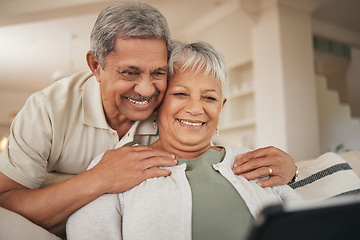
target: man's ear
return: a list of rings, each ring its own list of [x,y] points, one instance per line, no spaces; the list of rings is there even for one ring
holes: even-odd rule
[[[101,67],[99,62],[95,57],[92,51],[88,51],[86,55],[86,57],[87,63],[90,69],[96,77],[98,77],[100,73]]]

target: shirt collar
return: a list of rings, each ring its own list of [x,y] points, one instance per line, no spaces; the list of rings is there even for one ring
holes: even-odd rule
[[[100,85],[98,81],[97,83],[96,77],[93,75],[87,80],[83,96],[83,120],[84,124],[92,126],[97,128],[110,129],[110,128],[107,123],[106,120],[102,104],[100,90]]]
[[[83,98],[83,112],[84,124],[99,128],[110,129],[110,128],[106,120],[105,115],[102,104],[100,90],[100,85],[98,81],[96,81],[96,78],[93,74],[88,80],[85,87]],[[156,135],[158,130],[155,120],[156,119],[153,113],[148,119],[141,121],[136,121],[126,134],[124,136],[130,137],[133,139],[135,135]]]
[[[120,140],[118,144],[117,144],[115,148],[123,146],[130,143],[135,144],[136,144],[135,140],[135,136],[139,136],[148,135],[148,136],[153,135],[157,135],[158,129],[157,125],[155,124],[154,123],[155,116],[152,114],[148,119],[141,121],[135,121],[133,125],[128,131]]]
[[[158,127],[156,123],[156,116],[153,114],[151,114],[150,117],[145,120],[141,121],[136,121],[139,122],[137,126],[136,125],[136,130],[135,135],[156,135],[158,131]]]

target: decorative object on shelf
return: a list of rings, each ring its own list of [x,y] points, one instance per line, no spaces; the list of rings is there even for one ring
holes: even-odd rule
[[[6,145],[6,143],[8,139],[6,137],[2,137],[4,138],[1,138],[0,143],[0,153],[3,151]]]

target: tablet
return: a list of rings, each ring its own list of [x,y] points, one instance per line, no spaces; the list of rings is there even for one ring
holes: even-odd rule
[[[332,240],[344,240],[360,239],[360,196],[351,197],[340,197],[324,201],[299,203],[271,206],[266,208],[261,212],[260,217],[256,220],[253,228],[250,232],[248,240],[301,240],[317,240],[321,239]]]

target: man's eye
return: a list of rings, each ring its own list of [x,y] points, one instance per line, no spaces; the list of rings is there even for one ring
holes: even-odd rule
[[[138,75],[140,74],[135,72],[129,71],[125,71],[123,74],[130,76]]]
[[[167,76],[165,72],[153,72],[155,73],[151,73],[151,76],[153,79],[160,80],[166,79]]]
[[[139,73],[138,72],[130,71],[125,71],[121,73],[124,77],[126,79],[130,80],[134,80],[139,77]]]

